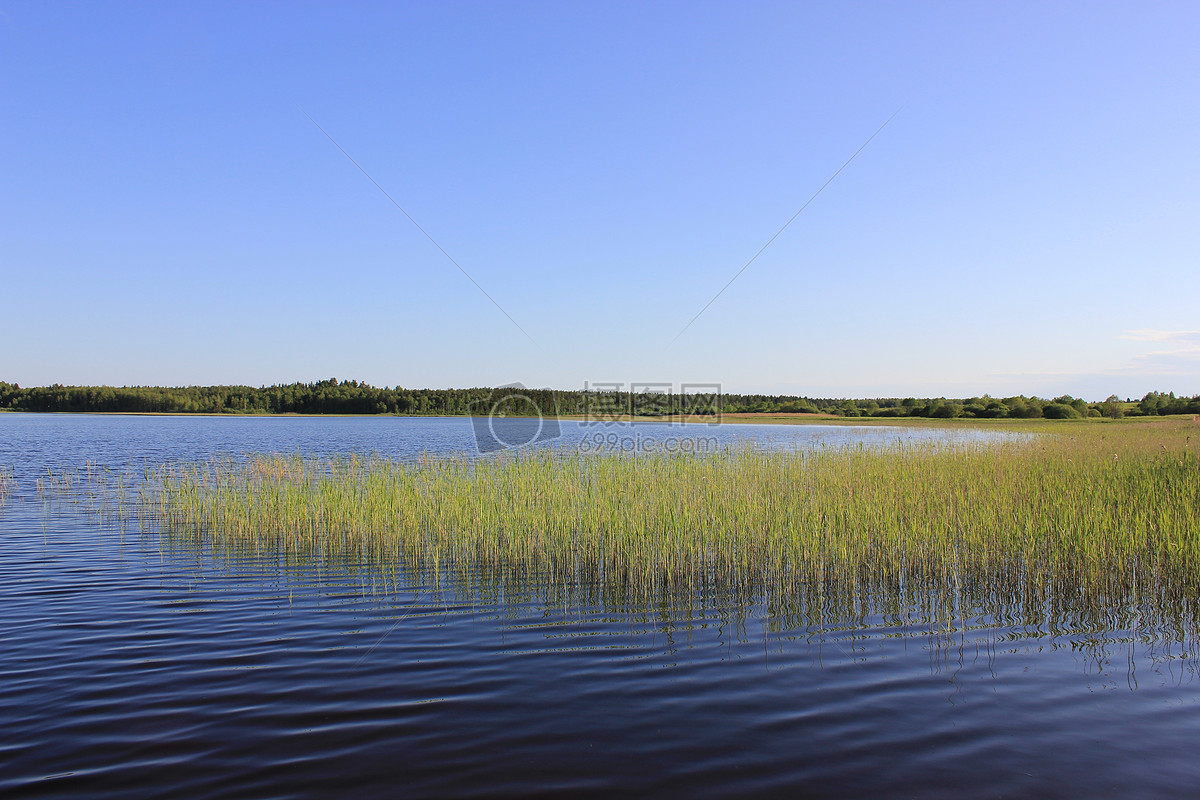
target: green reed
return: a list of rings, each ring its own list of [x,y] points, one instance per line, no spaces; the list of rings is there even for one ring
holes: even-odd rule
[[[0,506],[6,504],[16,491],[16,484],[15,471],[12,467],[0,466]]]
[[[747,449],[697,456],[630,456],[543,451],[482,459],[426,457],[413,462],[354,456],[324,459],[272,455],[161,468],[141,496],[142,511],[177,541],[191,541],[230,555],[273,555],[328,563],[391,563],[432,576],[453,575],[473,590],[520,594],[531,579],[544,587],[591,586],[613,597],[640,599],[721,594],[761,601],[788,618],[855,616],[923,607],[943,616],[985,612],[1023,625],[1067,620],[1075,627],[1168,624],[1178,639],[1195,638],[1200,590],[1200,461],[1191,442],[1197,427],[1174,421],[1144,424],[1083,424],[1042,428],[1053,433],[1003,445],[899,445],[885,449],[828,449],[803,455]]]

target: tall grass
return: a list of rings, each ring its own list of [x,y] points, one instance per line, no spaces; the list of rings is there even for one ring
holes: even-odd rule
[[[5,505],[16,490],[15,470],[11,467],[0,466],[0,506]]]
[[[829,449],[803,455],[745,449],[700,456],[634,457],[542,451],[490,459],[424,458],[414,463],[371,457],[316,459],[275,455],[164,467],[152,476],[153,491],[143,492],[144,510],[176,541],[188,541],[232,555],[271,555],[343,563],[386,563],[515,593],[534,576],[542,586],[588,585],[614,596],[644,600],[721,592],[768,603],[774,613],[804,620],[921,607],[946,616],[985,612],[1021,624],[1121,627],[1166,624],[1178,638],[1195,640],[1200,592],[1200,461],[1192,444],[1196,426],[1168,423],[1062,426],[1059,433],[1003,445],[901,445],[888,449]]]

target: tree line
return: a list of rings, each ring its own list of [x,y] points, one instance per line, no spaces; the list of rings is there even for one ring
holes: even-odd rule
[[[726,411],[824,413],[848,417],[917,417],[940,418],[1023,418],[1074,419],[1092,417],[1157,416],[1175,414],[1200,414],[1200,395],[1192,397],[1178,397],[1173,393],[1150,392],[1139,401],[1110,396],[1103,401],[1092,402],[1066,395],[1049,399],[1023,395],[1000,398],[986,396],[961,399],[933,398],[816,399],[763,396],[739,396],[726,406]]]
[[[846,417],[1014,418],[1066,419],[1102,416],[1200,414],[1200,395],[1189,397],[1152,391],[1138,401],[1111,396],[1102,402],[1089,402],[1066,395],[1050,399],[1036,397],[908,398],[844,399],[781,395],[702,393],[677,394],[640,392],[531,389],[516,388],[416,389],[377,387],[355,380],[340,381],[336,378],[314,382],[262,386],[121,387],[56,385],[26,388],[0,381],[0,409],[35,412],[216,413],[303,414],[386,414],[443,416],[486,415],[500,408],[506,413],[535,413],[582,414],[603,418],[635,414],[646,416],[689,414],[714,416],[725,413],[823,413]]]

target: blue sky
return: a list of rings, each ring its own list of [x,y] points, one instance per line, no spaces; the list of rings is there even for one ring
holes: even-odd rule
[[[0,378],[25,384],[264,384],[351,376],[382,385],[457,387],[511,383],[579,389],[585,382],[719,382],[729,391],[865,396],[1012,394],[1140,395],[1151,389],[1200,394],[1200,9],[1196,4],[672,3],[166,4],[0,3],[0,309],[5,319]],[[675,343],[670,340],[880,125],[903,105],[895,119]],[[306,111],[529,333],[532,343],[305,118]]]

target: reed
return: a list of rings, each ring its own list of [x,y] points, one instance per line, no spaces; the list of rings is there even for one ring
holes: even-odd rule
[[[744,448],[700,456],[630,456],[541,451],[484,459],[426,457],[413,462],[358,456],[324,459],[271,455],[160,468],[141,495],[142,513],[174,538],[231,555],[276,555],[293,560],[390,564],[511,594],[534,576],[541,586],[597,586],[614,596],[642,599],[727,593],[767,603],[778,614],[828,617],[832,606],[843,616],[930,603],[939,614],[992,613],[1039,624],[1049,616],[1081,625],[1171,624],[1181,638],[1195,640],[1200,592],[1200,463],[1192,443],[1196,426],[1171,421],[1141,424],[1083,424],[1002,446],[976,444],[823,450],[802,456]]]
[[[14,493],[16,488],[15,470],[11,467],[0,466],[0,506],[5,505]]]

